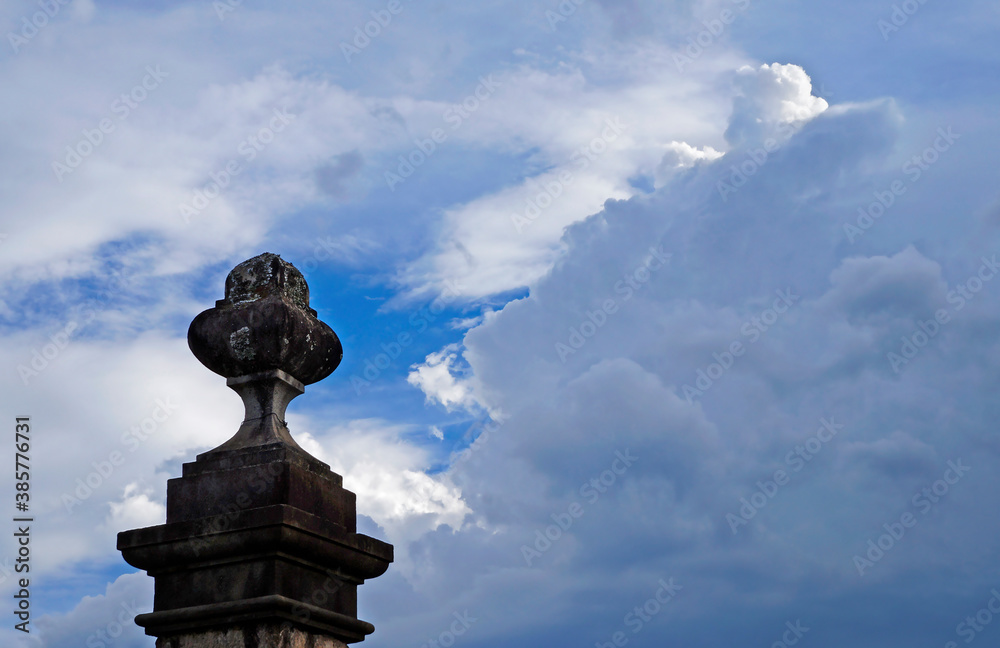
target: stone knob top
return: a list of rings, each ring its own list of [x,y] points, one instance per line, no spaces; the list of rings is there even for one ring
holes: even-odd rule
[[[276,370],[282,370],[303,384],[310,384],[323,379],[335,370],[344,355],[340,340],[331,328],[317,318],[316,311],[309,306],[309,288],[301,272],[275,254],[265,253],[237,265],[228,275],[225,285],[225,298],[216,302],[216,306],[199,314],[193,321],[188,332],[188,343],[193,354],[210,370],[229,379]]]
[[[228,275],[225,284],[225,298],[216,302],[216,307],[234,306],[254,302],[274,294],[279,294],[315,317],[317,312],[309,307],[309,288],[302,274],[291,264],[281,259],[279,255],[267,252],[236,265]]]

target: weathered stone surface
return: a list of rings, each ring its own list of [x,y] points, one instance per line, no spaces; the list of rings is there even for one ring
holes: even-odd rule
[[[340,363],[343,354],[340,340],[329,326],[317,319],[315,310],[309,307],[309,290],[300,272],[277,255],[266,253],[237,265],[227,278],[225,299],[216,302],[216,307],[203,312],[196,317],[189,328],[188,338],[189,346],[196,357],[213,372],[228,378],[250,375],[277,369],[286,372],[304,385],[312,384],[330,375]]]
[[[304,392],[304,385],[280,369],[276,369],[245,376],[232,377],[227,380],[227,385],[239,394],[245,406],[245,415],[244,422],[232,438],[211,452],[213,453],[278,443],[283,443],[301,450],[290,434],[284,420],[286,408],[291,401]]]
[[[275,255],[265,254],[238,265],[226,280],[226,298],[193,320],[188,343],[197,357],[211,370],[222,375],[243,400],[246,412],[243,423],[231,440],[183,465],[183,476],[168,481],[166,524],[119,533],[118,546],[127,562],[154,576],[154,611],[135,618],[162,648],[253,647],[326,648],[361,641],[375,629],[357,617],[357,586],[385,572],[394,557],[392,546],[356,532],[356,499],[329,466],[308,454],[294,441],[284,421],[286,406],[308,385],[335,370],[342,354],[339,340],[309,306],[309,289],[298,270]]]
[[[287,625],[266,624],[262,625],[240,627],[181,635],[176,637],[157,639],[156,648],[330,648],[346,648],[346,644],[329,637],[316,636]]]

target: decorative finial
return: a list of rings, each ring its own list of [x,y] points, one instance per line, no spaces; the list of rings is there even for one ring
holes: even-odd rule
[[[316,313],[309,305],[309,288],[302,274],[293,266],[272,253],[265,253],[237,265],[228,275],[225,286],[225,298],[216,302],[216,306],[199,314],[193,321],[188,332],[189,347],[196,357],[210,370],[227,378],[227,384],[242,397],[246,410],[245,420],[235,436],[212,452],[278,443],[290,445],[301,450],[292,438],[284,421],[285,410],[289,402],[304,391],[304,386],[324,379],[336,369],[344,355],[340,340],[331,328],[317,318]]]

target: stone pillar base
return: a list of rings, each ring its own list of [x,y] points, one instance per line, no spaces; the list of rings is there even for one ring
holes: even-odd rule
[[[156,642],[156,648],[347,648],[347,644],[326,635],[319,635],[301,630],[288,624],[257,624],[224,629],[202,631],[170,637],[159,637]]]

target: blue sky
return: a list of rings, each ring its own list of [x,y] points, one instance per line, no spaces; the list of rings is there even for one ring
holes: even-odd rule
[[[296,440],[335,469],[358,496],[361,529],[396,545],[395,565],[360,590],[360,616],[377,626],[365,645],[422,647],[432,641],[482,648],[512,645],[939,647],[997,643],[1000,607],[996,403],[1000,362],[1000,226],[997,11],[996,3],[725,0],[433,1],[171,2],[13,0],[0,7],[0,196],[0,376],[5,416],[32,415],[33,623],[31,635],[0,626],[0,644],[36,648],[154,645],[126,617],[152,608],[152,579],[125,564],[114,547],[117,531],[163,522],[166,484],[188,460],[231,437],[243,413],[238,399],[187,351],[190,319],[220,298],[231,267],[264,251],[278,253],[305,273],[317,311],[345,343],[344,364],[291,405],[288,421]],[[0,541],[0,596],[14,600],[12,522]],[[114,451],[126,458],[106,476],[95,474]],[[0,472],[2,492],[14,493],[13,470]]]

